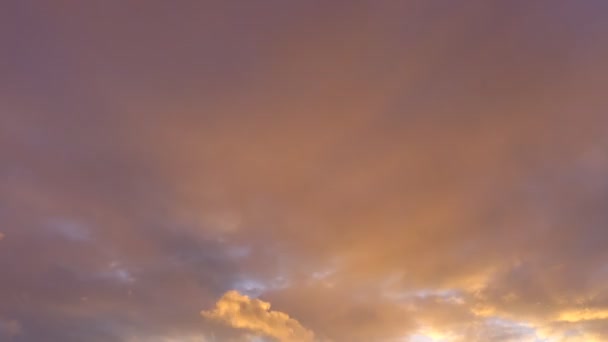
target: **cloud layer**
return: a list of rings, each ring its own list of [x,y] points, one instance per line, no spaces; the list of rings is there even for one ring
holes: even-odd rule
[[[608,334],[608,207],[608,100],[608,23],[603,0],[473,1],[228,1],[215,0],[78,2],[58,0],[48,4],[8,0],[0,13],[0,158],[0,339],[10,335],[11,342],[204,341],[242,341],[262,332],[273,339],[308,338],[338,342],[416,342],[442,338],[448,341],[544,342],[605,341]]]

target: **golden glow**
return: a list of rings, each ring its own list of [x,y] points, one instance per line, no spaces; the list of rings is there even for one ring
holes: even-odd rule
[[[572,310],[565,311],[559,314],[558,320],[568,322],[577,322],[591,320],[597,320],[608,319],[608,309],[592,309],[586,308],[588,309]]]
[[[291,318],[286,314],[282,312],[270,310],[272,304],[257,299],[253,299],[241,294],[236,291],[229,291],[216,303],[216,307],[212,310],[208,311],[202,311],[201,315],[206,318],[220,322],[237,329],[242,329],[256,333],[264,336],[268,336],[286,342],[314,342],[314,334],[305,328],[297,321]]]

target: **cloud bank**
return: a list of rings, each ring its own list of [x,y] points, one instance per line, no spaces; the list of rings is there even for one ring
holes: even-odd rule
[[[424,1],[192,0],[36,1],[4,0],[0,18],[0,231],[0,317],[21,325],[12,342],[205,341],[241,341],[249,335],[266,334],[268,339],[315,337],[340,342],[410,342],[438,336],[450,342],[591,341],[608,337],[608,177],[608,24],[605,0]]]

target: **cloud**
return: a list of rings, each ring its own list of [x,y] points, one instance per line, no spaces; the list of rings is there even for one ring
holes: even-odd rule
[[[224,323],[236,329],[242,329],[265,336],[274,338],[282,342],[310,342],[314,341],[314,333],[304,327],[296,320],[289,317],[286,313],[270,310],[271,304],[258,299],[253,299],[241,294],[236,291],[229,291],[222,296],[218,301],[214,309],[209,311],[202,311],[201,314],[205,318]]]
[[[11,337],[16,336],[22,333],[22,327],[20,323],[16,320],[0,320],[0,336],[4,335],[7,336]]]
[[[570,310],[560,313],[559,318],[560,321],[571,322],[576,322],[588,320],[603,320],[608,319],[608,309],[592,309],[586,308],[588,309]]]
[[[61,342],[176,339],[209,334],[208,340],[241,340],[242,331],[288,331],[286,322],[339,342],[386,342],[431,332],[470,341],[514,340],[564,317],[550,335],[561,336],[572,330],[606,336],[608,217],[607,103],[603,89],[608,88],[606,43],[608,26],[597,1],[506,2],[475,0],[464,6],[450,2],[368,0],[359,2],[261,0],[243,7],[224,1],[183,0],[177,5],[158,0],[126,1],[92,4],[15,6],[0,13],[2,31],[15,39],[0,39],[1,49],[10,53],[9,63],[1,64],[0,97],[0,226],[7,237],[0,244],[0,315],[17,319],[24,325],[23,340]],[[252,299],[227,298],[219,303],[238,312],[207,311],[218,318],[202,320],[198,312],[231,289],[258,295],[306,325],[306,329]],[[232,329],[234,316],[244,328]]]

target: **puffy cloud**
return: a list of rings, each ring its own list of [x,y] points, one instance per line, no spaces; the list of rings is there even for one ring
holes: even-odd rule
[[[314,341],[314,336],[313,332],[305,328],[296,320],[290,317],[286,313],[270,310],[271,304],[258,299],[253,299],[241,294],[236,291],[229,291],[222,296],[216,304],[215,308],[209,311],[201,311],[203,317],[224,323],[236,329],[244,329],[265,336],[271,337],[283,342],[310,342]]]

